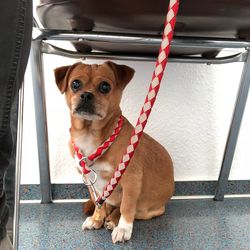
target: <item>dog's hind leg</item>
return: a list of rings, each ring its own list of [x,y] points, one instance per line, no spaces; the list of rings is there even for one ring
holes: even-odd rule
[[[118,207],[114,209],[111,213],[105,220],[104,227],[109,230],[113,230],[118,224],[121,214],[120,212],[120,208]]]
[[[165,211],[165,205],[161,205],[163,206],[151,207],[150,209],[146,209],[137,211],[135,218],[139,220],[148,220],[153,218],[159,216],[163,215]]]

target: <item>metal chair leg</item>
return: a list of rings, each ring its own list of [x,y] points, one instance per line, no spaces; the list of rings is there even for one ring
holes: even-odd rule
[[[50,176],[49,159],[48,137],[47,128],[46,107],[45,98],[45,92],[43,70],[43,64],[41,48],[42,42],[41,40],[32,41],[31,55],[30,60],[31,58],[32,79],[33,83],[34,98],[36,121],[37,138],[38,146],[38,154],[40,174],[41,199],[41,203],[49,203],[52,201]]]
[[[214,200],[218,201],[222,201],[227,188],[228,180],[233,159],[237,141],[239,133],[243,115],[247,99],[250,83],[250,52],[248,52],[247,58],[244,67],[238,92],[235,106],[234,110],[227,140],[224,154],[221,168],[219,178],[215,195]]]

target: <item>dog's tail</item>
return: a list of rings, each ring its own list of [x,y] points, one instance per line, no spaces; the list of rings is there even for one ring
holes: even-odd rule
[[[84,214],[88,216],[92,216],[94,212],[95,208],[95,204],[90,198],[89,200],[83,203],[83,205],[82,209]]]

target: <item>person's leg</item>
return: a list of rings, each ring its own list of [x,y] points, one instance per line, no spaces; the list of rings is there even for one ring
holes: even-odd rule
[[[9,160],[11,155],[12,147],[12,138],[10,129],[7,130],[9,131],[6,131],[4,136],[0,137],[0,249],[3,248],[1,241],[3,239],[6,237],[6,225],[8,221],[9,215],[9,208],[7,204],[6,203],[5,184],[5,177],[6,173],[5,170],[9,164]],[[8,249],[7,246],[6,249]]]
[[[1,241],[6,235],[6,225],[9,215],[9,210],[6,204],[5,181],[6,170],[10,164],[13,148],[16,146],[14,142],[16,136],[14,132],[14,139],[12,136],[11,123],[10,119],[11,115],[11,108],[16,97],[20,86],[22,82],[28,58],[31,42],[32,20],[32,0],[14,0],[10,1],[0,1],[0,29],[1,33],[0,46],[0,249],[1,247]],[[14,171],[12,174],[12,178],[14,178]]]
[[[6,198],[6,202],[9,207],[9,217],[8,222],[6,226],[7,232],[11,240],[13,240],[13,220],[14,216],[15,196],[15,183],[16,163],[16,147],[14,146],[12,150],[12,152],[9,165],[5,176],[5,186]],[[13,145],[16,145],[17,141],[17,126],[18,106],[18,102],[17,104],[18,99],[18,95],[17,95],[12,106],[11,112],[11,116],[10,121],[11,119],[11,124],[10,124],[13,141]]]

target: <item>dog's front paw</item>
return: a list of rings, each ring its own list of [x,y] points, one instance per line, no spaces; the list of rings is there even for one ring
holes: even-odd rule
[[[131,227],[127,227],[123,228],[118,226],[113,229],[112,236],[112,240],[114,244],[118,242],[124,242],[130,240],[132,233],[132,225]]]
[[[82,225],[82,230],[90,229],[88,230],[94,229],[98,229],[102,227],[103,225],[103,221],[98,221],[93,219],[93,217],[87,217],[83,224]]]

